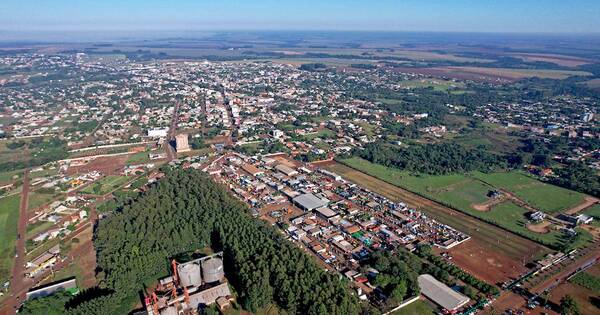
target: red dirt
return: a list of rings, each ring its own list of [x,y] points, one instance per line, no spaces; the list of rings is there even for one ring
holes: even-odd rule
[[[592,304],[592,298],[599,299],[599,298],[593,291],[571,283],[564,283],[559,286],[555,289],[551,291],[551,296],[550,300],[555,303],[560,304],[560,299],[566,295],[571,295],[575,299],[579,306],[580,314],[600,314],[600,309]]]
[[[534,232],[542,234],[545,234],[549,232],[549,226],[553,224],[552,223],[548,221],[546,221],[541,223],[535,224],[529,224],[527,225],[527,229]]]
[[[67,170],[67,174],[71,175],[79,173],[87,173],[93,171],[98,171],[104,174],[111,175],[117,175],[124,166],[130,155],[117,155],[119,156],[101,157],[97,158],[91,161],[84,165],[71,167]]]
[[[599,199],[589,196],[584,197],[584,201],[577,205],[565,211],[565,213],[571,215],[577,213],[594,205],[600,201]]]
[[[491,251],[486,247],[472,239],[447,251],[452,255],[454,263],[480,279],[492,284],[502,283],[510,279],[514,279],[523,273],[527,271],[520,261],[516,261],[496,251]]]
[[[504,314],[504,311],[508,309],[516,310],[517,309],[524,311],[524,314],[530,315],[534,315],[543,314],[553,315],[557,314],[557,313],[549,309],[538,307],[532,311],[526,307],[526,299],[519,295],[510,291],[506,291],[490,306],[485,309],[481,314],[490,315]]]

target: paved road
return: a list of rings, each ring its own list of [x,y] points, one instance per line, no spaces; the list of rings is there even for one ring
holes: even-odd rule
[[[4,301],[5,309],[0,310],[0,314],[15,314],[15,308],[18,304],[20,299],[22,301],[28,288],[29,281],[24,277],[26,258],[26,249],[25,244],[27,223],[28,219],[27,211],[29,202],[28,197],[30,188],[29,185],[29,168],[24,171],[22,190],[20,204],[20,212],[17,230],[16,254],[11,277],[11,285],[10,289],[11,295]]]

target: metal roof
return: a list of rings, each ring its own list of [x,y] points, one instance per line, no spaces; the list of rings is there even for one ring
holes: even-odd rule
[[[421,293],[442,307],[447,310],[455,310],[461,307],[470,301],[469,298],[455,291],[429,274],[424,274],[417,277]]]
[[[293,198],[293,201],[301,207],[307,210],[312,210],[326,206],[327,206],[327,202],[319,198],[314,195],[309,193],[310,194],[303,194]]]

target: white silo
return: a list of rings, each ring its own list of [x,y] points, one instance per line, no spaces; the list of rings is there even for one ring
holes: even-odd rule
[[[198,286],[202,285],[202,279],[200,267],[197,263],[189,263],[187,264],[183,264],[178,266],[178,273],[180,280],[181,285],[184,287],[194,286]]]
[[[213,257],[202,262],[202,275],[204,279],[205,283],[219,282],[223,280],[224,276],[223,261],[219,258]]]

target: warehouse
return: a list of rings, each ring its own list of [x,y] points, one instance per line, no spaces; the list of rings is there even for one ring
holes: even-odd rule
[[[319,198],[314,195],[310,193],[306,193],[308,194],[303,194],[293,198],[293,201],[297,206],[306,211],[310,211],[323,207],[327,206],[328,202]]]
[[[423,295],[437,304],[446,310],[452,312],[460,308],[469,302],[469,298],[455,291],[429,274],[424,274],[417,277],[419,286]]]
[[[298,172],[295,170],[285,165],[281,164],[280,164],[275,167],[276,169],[277,170],[283,174],[289,177],[292,177],[298,175]]]

